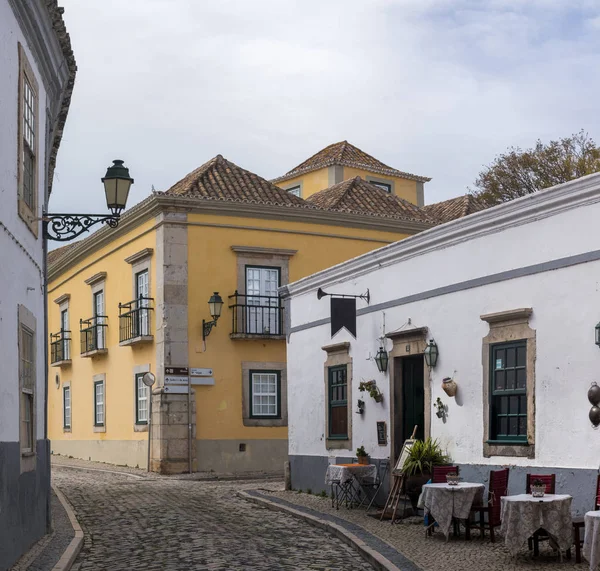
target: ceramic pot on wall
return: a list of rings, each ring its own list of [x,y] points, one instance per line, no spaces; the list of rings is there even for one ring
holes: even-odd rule
[[[451,397],[455,397],[457,390],[457,383],[451,378],[445,378],[442,383],[442,388],[447,395]]]

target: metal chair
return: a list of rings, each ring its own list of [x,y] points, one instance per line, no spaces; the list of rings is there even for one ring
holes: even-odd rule
[[[371,508],[377,496],[385,481],[389,468],[389,459],[380,460],[375,478],[361,478],[360,483],[361,487],[366,492],[369,490],[375,490],[371,496],[369,505],[367,507],[367,511]],[[359,505],[360,508],[368,498],[366,495]]]
[[[437,483],[446,483],[446,475],[453,472],[457,474],[459,473],[459,468],[456,466],[433,466],[432,477],[432,483],[436,484]]]
[[[493,544],[495,540],[494,528],[501,525],[501,497],[508,495],[508,485],[509,469],[507,468],[502,470],[490,471],[490,475],[487,504],[479,505],[474,505],[470,511],[479,514],[479,527],[482,540],[485,532],[485,515],[487,512],[488,520],[487,525],[490,531],[490,539]],[[469,522],[469,525],[477,526],[476,522]]]
[[[581,529],[584,529],[585,525],[584,521],[584,517],[577,517],[579,518],[574,518],[572,523],[573,527],[575,551],[575,559],[576,563],[582,563],[581,554],[581,550],[583,546],[584,538],[581,534]],[[595,495],[594,510],[600,510],[600,473],[597,477]]]
[[[531,474],[527,473],[526,476],[526,493],[531,495],[531,486],[534,480],[539,480],[545,485],[545,493],[550,494],[555,494],[555,486],[556,478],[555,474],[541,475]],[[539,556],[539,542],[542,541],[549,540],[549,536],[545,530],[539,528],[528,540],[528,548],[533,550],[534,557]],[[567,551],[567,556],[570,557],[570,550]]]

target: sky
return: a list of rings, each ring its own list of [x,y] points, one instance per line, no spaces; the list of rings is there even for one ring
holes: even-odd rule
[[[72,101],[57,161],[49,212],[106,212],[101,178],[114,158],[124,159],[134,180],[128,208],[148,196],[152,189],[164,190],[217,154],[268,179],[280,176],[330,143],[346,140],[396,169],[433,178],[425,187],[425,203],[433,203],[466,193],[483,167],[510,146],[531,147],[537,139],[549,141],[584,129],[600,144],[600,115],[597,111],[600,78],[600,0],[60,0],[78,67]]]

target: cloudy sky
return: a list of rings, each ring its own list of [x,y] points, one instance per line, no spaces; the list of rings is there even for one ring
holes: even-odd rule
[[[427,204],[465,193],[483,166],[511,145],[524,147],[584,129],[600,143],[600,115],[597,111],[600,81],[600,1],[588,0],[61,0],[79,69],[69,115],[59,155],[50,211],[105,211],[100,179],[113,158],[124,158],[135,180],[129,206],[141,200],[154,188],[162,191],[217,153],[267,178],[279,176],[328,144],[346,139],[392,167],[433,178],[424,188]]]

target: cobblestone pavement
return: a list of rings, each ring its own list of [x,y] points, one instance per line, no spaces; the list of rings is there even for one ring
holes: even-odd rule
[[[264,481],[211,482],[178,480],[132,472],[140,477],[105,471],[67,468],[53,463],[53,482],[66,496],[74,508],[85,535],[84,544],[73,570],[181,571],[194,570],[327,570],[362,571],[372,569],[354,550],[328,534],[286,514],[267,510],[237,497],[235,492],[242,489],[282,490],[282,482]]]
[[[268,499],[274,496],[296,505],[310,508],[319,512],[340,518],[358,525],[367,531],[387,542],[424,571],[447,571],[451,569],[459,571],[498,571],[503,570],[518,571],[557,571],[588,570],[590,565],[584,560],[580,565],[575,563],[574,547],[572,551],[572,559],[560,562],[557,554],[550,549],[548,542],[540,542],[540,556],[534,559],[526,546],[516,558],[511,556],[505,548],[503,540],[497,527],[496,543],[491,544],[488,532],[482,542],[476,529],[472,531],[472,541],[465,541],[464,532],[460,538],[450,538],[447,544],[442,533],[438,531],[431,537],[426,537],[423,525],[423,518],[408,518],[402,523],[392,525],[387,521],[380,522],[378,518],[368,517],[364,509],[332,509],[330,499],[305,493],[263,490],[263,494]]]

